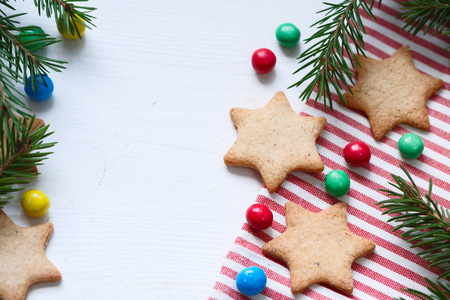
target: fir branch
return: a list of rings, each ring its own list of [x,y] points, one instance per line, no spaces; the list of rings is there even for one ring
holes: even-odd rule
[[[89,0],[34,0],[34,3],[38,10],[39,15],[44,12],[49,19],[53,15],[57,24],[61,28],[65,28],[69,34],[76,34],[81,40],[81,36],[78,30],[78,28],[73,25],[77,23],[75,22],[80,22],[88,28],[90,29],[96,25],[93,22],[94,17],[91,13],[97,9],[93,7],[81,6],[77,4],[81,2],[86,2]]]
[[[345,58],[346,54],[350,59],[351,67],[354,67],[353,59],[359,64],[355,56],[357,54],[365,55],[364,52],[365,47],[363,37],[366,32],[359,11],[360,8],[372,18],[376,20],[375,16],[371,12],[374,0],[345,0],[338,4],[324,3],[327,7],[317,13],[325,13],[324,17],[320,20],[312,25],[311,27],[317,26],[317,32],[305,40],[305,44],[313,42],[315,43],[298,57],[299,63],[303,65],[293,73],[295,74],[309,67],[313,67],[302,79],[288,88],[297,87],[309,80],[311,80],[299,97],[303,100],[308,101],[316,86],[318,90],[315,99],[315,104],[318,100],[323,99],[325,109],[327,108],[327,101],[332,112],[332,99],[330,85],[334,87],[341,101],[346,102],[340,90],[344,87],[351,91],[349,83],[354,85],[352,77],[354,74],[351,70]],[[354,44],[355,52],[353,49],[351,44]]]
[[[417,254],[421,256],[430,263],[430,267],[434,266],[443,271],[439,278],[450,278],[450,212],[438,204],[438,200],[433,201],[431,197],[432,187],[432,178],[429,179],[429,185],[427,195],[422,195],[418,187],[407,170],[400,164],[410,183],[401,177],[393,174],[390,174],[396,183],[389,183],[396,190],[381,189],[390,199],[384,200],[377,203],[382,208],[388,208],[382,214],[397,214],[387,221],[401,223],[392,230],[407,229],[401,236],[405,238],[410,242],[416,242],[412,247],[428,247]],[[406,289],[405,291],[422,299],[433,300],[450,299],[450,285],[439,282],[434,283],[430,280],[425,278],[429,285],[428,289],[431,294],[427,294],[413,289]]]
[[[425,27],[423,34],[425,35],[429,30],[433,30],[433,35],[438,34],[450,34],[448,27],[450,20],[450,4],[449,0],[411,0],[403,3],[405,12],[404,12],[398,16],[403,19],[408,23],[402,29],[406,29],[414,35],[416,35],[421,29]]]
[[[428,287],[427,288],[430,293],[431,294],[427,294],[423,292],[413,289],[407,288],[409,289],[404,289],[404,291],[422,300],[448,300],[450,296],[450,284],[448,283],[437,282],[435,283],[430,280],[431,279],[426,278],[425,279],[430,286]],[[396,299],[400,300],[407,300],[401,297]]]
[[[54,132],[48,132],[49,125],[45,126],[40,126],[33,130],[32,127],[35,117],[29,118],[22,118],[22,126],[15,126],[11,120],[5,127],[5,123],[0,122],[0,141],[2,141],[2,145],[0,148],[0,208],[6,204],[11,197],[11,193],[24,189],[16,186],[19,184],[25,184],[29,182],[28,179],[39,175],[33,169],[36,165],[41,165],[43,160],[53,152],[41,152],[41,151],[54,146],[54,142],[44,144],[43,140]],[[0,117],[5,113],[4,111],[0,111]]]
[[[16,83],[23,84],[27,84],[27,77],[31,76],[32,89],[36,89],[37,85],[37,77],[47,73],[51,70],[59,72],[63,69],[66,62],[49,58],[33,53],[27,49],[35,43],[22,40],[19,33],[35,28],[35,26],[18,26],[17,18],[24,14],[20,14],[8,15],[0,9],[0,83],[1,107],[7,112],[0,120],[0,122],[6,123],[11,117],[16,125],[20,127],[20,124],[14,116],[16,114],[30,117],[29,108],[18,98],[24,96],[15,87]],[[59,41],[44,34],[35,34],[38,38],[36,42],[42,44],[41,48],[46,47]]]
[[[382,214],[400,214],[389,219],[388,222],[397,222],[402,224],[396,226],[393,230],[394,231],[404,228],[410,228],[401,235],[410,242],[418,242],[410,247],[414,248],[417,247],[428,246],[428,249],[424,250],[417,254],[421,256],[439,269],[444,270],[444,273],[439,277],[450,278],[450,212],[438,204],[438,200],[434,201],[431,199],[432,181],[430,177],[428,193],[422,197],[419,189],[406,169],[401,164],[400,166],[405,173],[411,184],[401,177],[396,175],[391,174],[396,184],[390,183],[394,188],[400,191],[395,191],[387,189],[380,189],[380,191],[386,192],[387,196],[392,198],[376,203],[383,208],[388,208]]]

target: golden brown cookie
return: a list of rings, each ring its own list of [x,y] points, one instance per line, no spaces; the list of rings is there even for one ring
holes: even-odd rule
[[[54,226],[50,223],[42,224],[26,228],[15,225],[1,209],[0,211],[0,299],[7,300],[20,300],[25,299],[30,286],[37,283],[57,281],[61,280],[61,274],[48,259],[45,254],[45,249]]]
[[[375,140],[379,140],[383,137],[398,124],[407,124],[422,130],[429,130],[430,125],[426,107],[427,100],[438,90],[444,86],[443,80],[420,73],[415,67],[409,46],[404,46],[386,60],[377,60],[360,55],[356,56],[361,66],[356,63],[357,83],[352,89],[353,94],[347,92],[343,95],[346,101],[345,106],[363,111],[367,115],[372,131]]]
[[[288,201],[285,206],[287,229],[282,235],[265,244],[262,248],[262,253],[286,264],[290,271],[291,289],[294,294],[300,293],[308,287],[316,283],[325,283],[347,294],[351,294],[353,290],[353,283],[351,265],[357,259],[373,251],[375,247],[375,243],[352,233],[348,228],[346,219],[347,205],[342,202],[336,204],[318,213],[307,211],[300,206]]]
[[[319,172],[323,170],[324,166],[315,146],[315,142],[325,125],[326,121],[324,117],[301,117],[293,111],[284,93],[279,91],[264,108],[254,110],[239,108],[231,109],[230,114],[233,122],[238,132],[237,140],[224,156],[225,164],[231,166],[241,166],[254,168],[259,171],[269,191],[274,193],[288,174],[297,171]]]

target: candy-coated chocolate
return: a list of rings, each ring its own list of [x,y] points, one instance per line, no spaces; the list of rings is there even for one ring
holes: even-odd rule
[[[335,197],[339,197],[344,195],[349,191],[350,187],[350,180],[348,176],[344,171],[340,170],[334,170],[329,172],[326,176],[325,181],[325,186],[329,193]]]
[[[355,141],[348,144],[347,145],[344,149],[343,154],[345,159],[350,166],[359,167],[367,165],[369,163],[371,156],[371,152],[369,146],[363,142],[359,141]]]
[[[278,41],[282,46],[287,47],[293,47],[297,45],[300,39],[300,31],[296,26],[291,23],[284,23],[279,26],[276,30],[276,37]]]
[[[69,39],[78,39],[84,34],[86,27],[82,22],[79,16],[75,15],[75,22],[73,22],[73,19],[67,15],[64,16],[59,18],[57,26],[58,30],[63,37]],[[65,19],[61,19],[64,18],[69,18],[69,22],[71,27],[70,33],[65,27],[61,26],[61,23],[65,23]]]
[[[41,34],[45,34],[44,30],[40,27],[36,27],[36,29],[29,30],[25,30],[19,34],[19,39],[22,41],[33,41],[41,38],[44,36],[35,36]],[[29,51],[35,51],[42,48],[41,47],[45,44],[43,43],[39,43],[24,47]]]
[[[267,282],[267,278],[265,272],[259,267],[254,266],[243,269],[237,276],[236,279],[236,284],[239,291],[244,294],[251,296],[256,295],[262,292],[265,287]]]
[[[34,91],[32,87],[31,76],[27,78],[27,85],[25,85],[24,89],[27,95],[32,99],[40,101],[48,99],[52,94],[54,89],[54,86],[52,81],[48,76],[44,74],[42,75],[43,79],[38,75],[40,74],[36,74],[37,86]]]
[[[255,51],[252,56],[252,65],[256,72],[259,73],[263,74],[268,73],[274,69],[276,62],[276,57],[274,53],[270,50],[266,48],[262,48]]]
[[[41,191],[36,189],[32,189],[27,191],[22,194],[21,199],[21,205],[23,209],[26,214],[32,217],[40,217],[46,214],[50,206],[50,201],[48,197]]]
[[[273,214],[270,209],[266,206],[262,204],[257,203],[252,205],[247,209],[246,214],[246,219],[249,225],[254,228],[259,229],[261,230],[266,229],[271,226],[273,219]]]
[[[406,157],[406,158],[413,159],[418,158],[422,153],[424,149],[424,145],[423,141],[419,135],[412,133],[406,133],[399,139],[398,144],[398,148],[402,155]]]

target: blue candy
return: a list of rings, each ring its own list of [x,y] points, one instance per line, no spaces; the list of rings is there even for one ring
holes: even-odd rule
[[[252,296],[261,293],[264,289],[266,285],[267,279],[265,272],[261,268],[257,267],[249,267],[244,269],[237,275],[236,279],[236,283],[238,290],[242,293],[246,295]]]
[[[36,74],[37,85],[34,92],[32,88],[31,77],[30,75],[27,80],[27,85],[25,85],[24,89],[26,94],[32,99],[40,101],[48,99],[52,94],[54,89],[54,86],[52,81],[46,74],[42,75],[44,82],[38,74]]]

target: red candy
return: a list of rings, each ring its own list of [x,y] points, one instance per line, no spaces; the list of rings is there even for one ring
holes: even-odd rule
[[[246,213],[246,217],[247,221],[251,227],[258,229],[262,229],[260,230],[266,229],[271,226],[273,219],[273,215],[270,209],[266,206],[262,204],[253,204],[247,209]]]
[[[276,58],[274,54],[271,50],[264,48],[262,48],[255,51],[252,56],[252,65],[256,72],[259,73],[264,74],[269,72],[273,70],[275,66],[276,62]]]
[[[345,159],[350,166],[359,167],[363,166],[369,163],[369,161],[371,157],[371,153],[370,149],[367,144],[363,143],[365,142],[355,141],[357,142],[352,142],[347,145],[344,149],[343,154]]]

